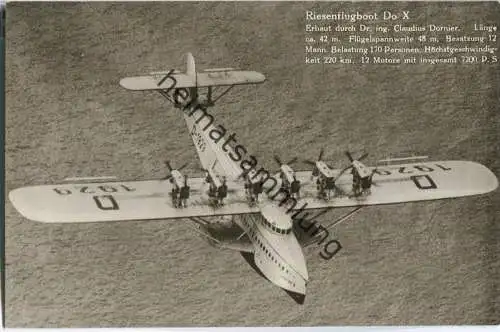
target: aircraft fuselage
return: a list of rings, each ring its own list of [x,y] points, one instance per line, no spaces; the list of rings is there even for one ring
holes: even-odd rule
[[[292,230],[281,232],[272,229],[273,225],[269,222],[260,214],[253,214],[240,216],[240,218],[235,221],[245,232],[252,243],[254,248],[254,261],[256,266],[262,273],[265,277],[278,286],[286,290],[305,296],[308,275],[305,258],[300,245]]]

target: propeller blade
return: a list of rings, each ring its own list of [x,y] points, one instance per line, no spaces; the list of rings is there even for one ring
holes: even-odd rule
[[[207,98],[207,102],[210,103],[212,102],[212,86],[210,86],[208,87]]]
[[[340,178],[340,176],[348,170],[354,166],[351,165],[349,166],[348,166],[341,170],[341,171],[337,176],[334,182],[339,178]]]
[[[345,151],[345,153],[351,163],[354,161],[354,160],[350,152],[349,151]]]
[[[376,167],[375,169],[373,169],[371,173],[369,178],[370,184],[370,185],[377,186],[379,185],[377,183],[372,181],[373,175],[376,173],[377,169]]]
[[[293,158],[286,164],[290,165],[295,163],[298,159],[299,158],[295,157]]]
[[[184,164],[176,170],[180,171],[185,168],[188,164],[189,163],[186,163]]]
[[[318,161],[321,161],[324,153],[324,149],[323,147],[320,151],[319,158],[318,156]]]
[[[170,161],[167,160],[165,163],[166,166],[169,171],[171,172],[173,169],[171,166]]]
[[[282,162],[280,158],[276,155],[274,155],[274,159],[281,167],[282,163]]]
[[[360,161],[364,159],[368,156],[368,153],[363,154],[359,159],[358,157],[358,161]]]
[[[245,179],[245,181],[248,176],[249,172],[248,170],[244,170],[238,175],[237,179]]]

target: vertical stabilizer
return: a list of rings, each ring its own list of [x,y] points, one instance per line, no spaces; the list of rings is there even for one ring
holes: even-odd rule
[[[187,53],[186,58],[186,74],[194,78],[196,74],[195,63],[192,53]]]
[[[195,61],[193,55],[189,51],[186,55],[186,74],[191,77],[194,81],[195,85],[194,87],[189,88],[191,99],[192,100],[198,100],[197,78],[197,75],[195,65]]]

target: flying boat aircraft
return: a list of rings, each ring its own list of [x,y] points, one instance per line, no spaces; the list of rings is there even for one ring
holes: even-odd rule
[[[208,111],[225,94],[236,85],[257,84],[265,82],[265,76],[257,72],[226,68],[196,71],[194,57],[188,52],[185,72],[174,70],[121,79],[120,85],[126,89],[137,91],[157,91],[174,105],[183,116],[199,157],[204,176],[187,178],[181,172],[187,165],[174,169],[168,161],[169,176],[160,180],[132,181],[82,179],[78,184],[66,183],[30,186],[14,189],[9,194],[9,199],[20,214],[30,220],[46,223],[79,223],[142,220],[184,219],[194,221],[193,228],[217,247],[238,251],[268,280],[287,291],[299,304],[304,302],[309,275],[304,254],[302,249],[323,239],[319,233],[306,240],[299,240],[296,211],[312,209],[351,207],[352,211],[323,227],[326,229],[350,217],[366,206],[433,200],[487,194],[498,187],[497,177],[483,165],[469,161],[424,161],[412,159],[397,159],[403,164],[369,167],[361,163],[366,154],[355,160],[347,151],[350,165],[342,169],[335,169],[322,160],[323,149],[317,161],[308,162],[313,165],[313,171],[295,171],[290,166],[296,159],[283,163],[279,157],[275,158],[280,167],[276,178],[261,170],[245,169],[237,161],[238,147],[218,143],[209,135],[216,128]],[[233,236],[221,237],[214,230],[218,224],[225,220],[240,231]],[[226,88],[219,96],[214,98],[216,87]],[[319,184],[309,180],[318,177]],[[335,192],[325,196],[324,190]],[[206,88],[206,96],[200,93]]]

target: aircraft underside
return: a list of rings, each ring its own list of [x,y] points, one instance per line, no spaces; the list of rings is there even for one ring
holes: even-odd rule
[[[249,265],[262,277],[267,280],[271,282],[263,273],[256,264],[255,261],[255,256],[253,253],[245,252],[241,251],[243,252],[240,252],[242,256]],[[279,288],[283,289],[286,293],[286,294],[296,301],[299,304],[304,304],[305,300],[305,294],[303,294],[291,291],[281,287]]]
[[[198,230],[202,231],[201,233],[208,241],[214,247],[239,251],[245,260],[258,274],[283,290],[298,303],[303,304],[305,299],[305,293],[307,280],[299,273],[294,268],[297,262],[288,262],[282,257],[287,257],[288,253],[284,252],[285,248],[275,248],[271,246],[271,242],[266,242],[265,237],[259,236],[258,238],[254,235],[258,228],[252,231],[245,226],[250,225],[255,225],[259,223],[260,214],[250,215],[212,218],[203,224],[198,220]],[[292,248],[295,243],[301,254],[291,254],[299,260],[298,264],[303,264],[303,269],[305,269],[305,262],[300,245],[295,238],[295,234],[289,234],[293,239],[289,244]],[[277,250],[282,250],[280,254]],[[282,241],[287,239],[279,239]]]

